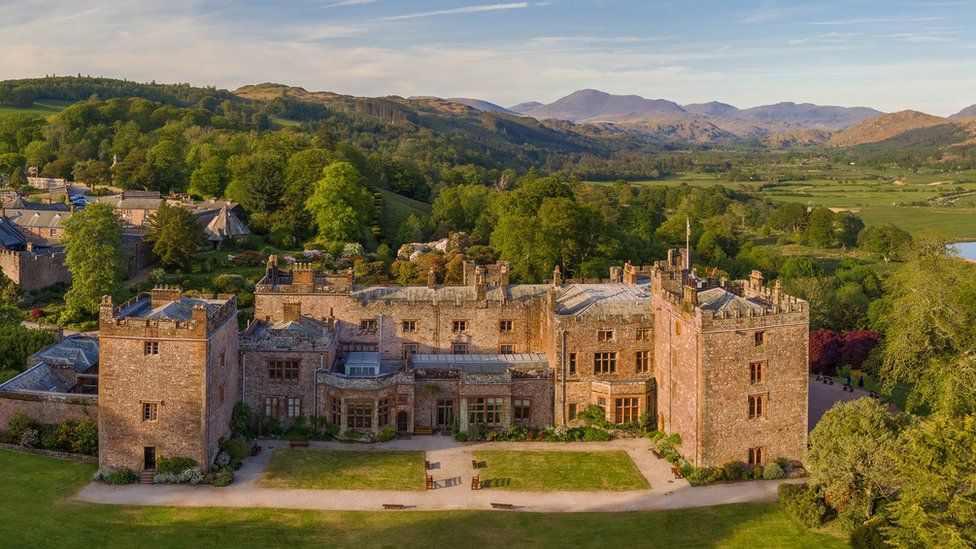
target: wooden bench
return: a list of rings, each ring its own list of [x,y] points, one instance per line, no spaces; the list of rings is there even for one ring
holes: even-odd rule
[[[310,440],[304,439],[306,440],[295,440],[289,441],[290,448],[309,448]]]
[[[477,460],[473,459],[472,462],[472,468],[474,469],[478,469],[479,467],[479,463]]]
[[[426,479],[425,488],[427,490],[433,490],[435,486],[434,485],[434,480],[432,476],[430,475],[426,475]]]
[[[663,454],[656,449],[652,450],[653,455],[658,459],[662,459],[664,458]]]
[[[514,504],[504,503],[498,503],[492,502],[490,504],[493,509],[514,509]]]
[[[429,460],[425,460],[425,470],[430,470],[431,468],[431,464]]]
[[[684,478],[683,472],[682,472],[681,468],[675,465],[673,466],[672,467],[672,472],[675,477],[679,479]]]
[[[251,446],[250,455],[252,457],[256,456],[261,452],[262,448],[260,445],[255,445]]]
[[[480,475],[477,475],[472,478],[471,489],[472,491],[481,490]]]
[[[401,504],[383,504],[383,509],[405,509],[406,507],[405,505]]]
[[[419,427],[415,426],[413,434],[416,435],[433,435],[433,429],[429,427]]]

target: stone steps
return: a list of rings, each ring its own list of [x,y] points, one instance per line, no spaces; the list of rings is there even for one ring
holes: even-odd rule
[[[148,485],[153,484],[153,478],[155,474],[155,469],[148,469],[142,471],[139,476],[139,484]]]

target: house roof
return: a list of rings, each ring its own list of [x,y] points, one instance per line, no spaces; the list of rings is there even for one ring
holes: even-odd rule
[[[204,231],[210,241],[221,241],[226,238],[248,235],[250,231],[238,217],[224,205],[216,210],[205,210],[197,213],[198,219],[204,224]]]
[[[571,284],[557,299],[557,313],[564,315],[575,315],[592,314],[604,316],[611,315],[624,315],[641,314],[649,312],[649,303],[651,298],[650,285],[646,283],[638,284],[608,283],[606,284]]]
[[[212,315],[219,307],[225,304],[225,300],[220,300],[185,297],[163,304],[152,309],[151,300],[148,296],[146,298],[137,300],[125,310],[120,313],[120,317],[131,317],[149,320],[175,320],[184,322],[191,321],[194,307],[201,306],[206,307],[208,316]]]
[[[67,393],[74,387],[75,381],[67,376],[60,372],[58,368],[47,363],[42,362],[0,385],[0,391],[17,392],[44,392]]]
[[[23,247],[27,242],[26,238],[12,221],[4,217],[0,217],[0,246],[7,249],[13,249]]]
[[[350,295],[355,298],[366,301],[375,300],[408,301],[456,301],[472,301],[477,299],[477,289],[473,286],[438,286],[434,288],[429,288],[425,286],[361,286],[353,289]],[[545,295],[548,285],[542,284],[520,284],[509,286],[505,289],[498,287],[487,288],[485,298],[490,301],[501,301],[504,290],[506,299],[515,301],[537,297]]]
[[[63,221],[71,217],[72,211],[38,210],[28,209],[26,210],[8,209],[6,212],[6,216],[20,227],[42,229],[58,229],[62,227]]]
[[[99,345],[97,339],[80,336],[70,336],[45,348],[30,357],[32,361],[46,362],[50,364],[73,366],[78,373],[84,373],[98,363],[99,357]]]

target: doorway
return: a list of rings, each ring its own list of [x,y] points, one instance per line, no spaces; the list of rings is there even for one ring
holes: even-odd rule
[[[397,413],[397,431],[400,433],[405,433],[409,431],[409,417],[407,411],[401,411]]]
[[[144,447],[144,469],[148,470],[155,469],[156,465],[156,456],[155,447]]]

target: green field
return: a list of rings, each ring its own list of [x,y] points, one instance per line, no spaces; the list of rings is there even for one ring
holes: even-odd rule
[[[480,473],[482,485],[486,488],[519,491],[619,491],[648,489],[649,485],[625,451],[584,452],[580,451],[475,451],[474,458],[483,464]]]
[[[0,105],[0,116],[12,114],[32,114],[44,117],[49,117],[60,112],[68,106],[72,104],[72,102],[53,100],[43,100],[34,103],[31,107],[18,107],[6,105]]]
[[[293,450],[275,450],[260,485],[267,487],[319,489],[361,490],[365,489],[384,490],[424,490],[424,452],[369,451]]]
[[[384,231],[388,236],[394,236],[402,222],[412,214],[422,218],[430,213],[431,209],[431,205],[395,193],[389,190],[377,187],[376,189],[382,197],[382,208],[383,212],[380,221]]]
[[[454,547],[462,544],[473,546],[567,547],[567,540],[584,547],[734,547],[819,548],[845,547],[847,542],[832,535],[808,532],[797,526],[773,504],[742,504],[658,512],[549,514],[476,511],[323,512],[280,509],[142,507],[84,504],[69,498],[91,479],[95,465],[0,451],[0,534],[4,547],[55,547],[65,548],[114,547],[270,547],[308,545],[328,547]]]

